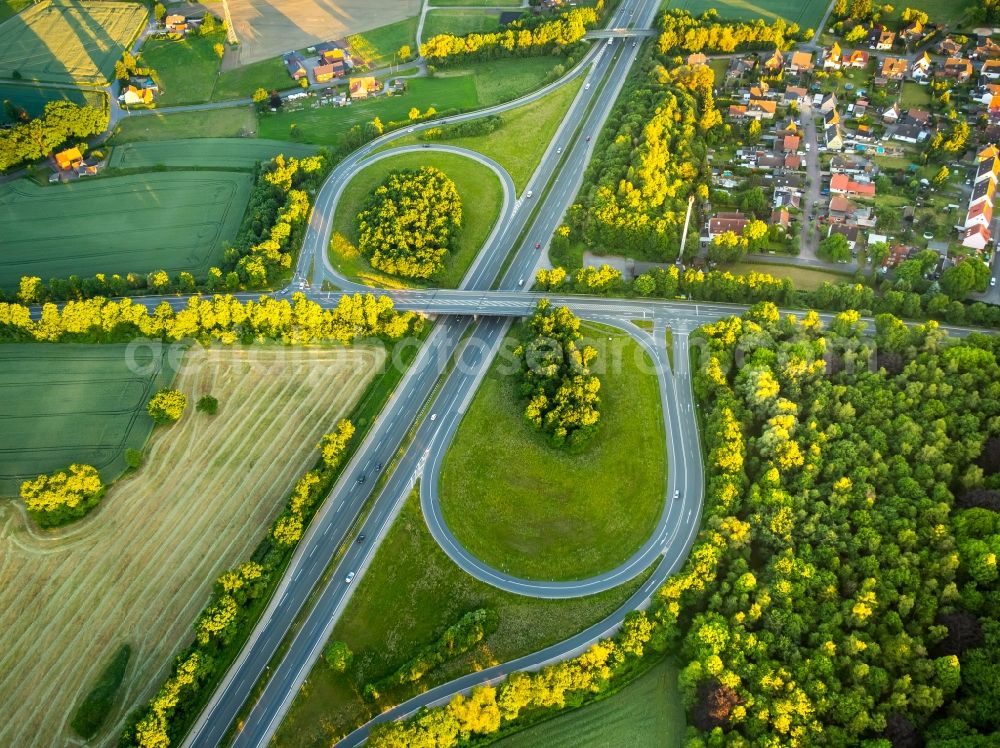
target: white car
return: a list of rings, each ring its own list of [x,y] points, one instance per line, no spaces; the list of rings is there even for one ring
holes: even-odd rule
[[[345,584],[349,584],[352,582],[355,577],[355,573],[356,572],[352,571],[346,576],[345,580]]]
[[[430,419],[432,422],[436,420],[437,416],[437,414],[436,413],[432,413]]]
[[[585,85],[585,90],[589,90],[590,88],[590,84],[588,81]]]
[[[562,152],[562,147],[558,147],[557,150],[557,154],[561,154]]]
[[[533,192],[532,190],[528,190],[526,193],[526,198],[530,198],[529,199],[533,197]]]
[[[673,494],[673,499],[677,501],[680,497],[679,489],[678,491],[676,488]]]
[[[524,278],[520,279],[518,283],[519,287],[523,286],[524,284]]]
[[[992,277],[994,278],[991,278],[990,285],[991,287],[995,287],[997,285],[997,281],[996,277]]]

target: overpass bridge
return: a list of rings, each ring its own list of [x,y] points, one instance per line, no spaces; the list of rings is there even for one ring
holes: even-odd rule
[[[584,37],[586,39],[604,39],[627,38],[648,38],[657,37],[661,31],[653,28],[640,29],[632,28],[616,28],[614,29],[597,29],[587,32]]]

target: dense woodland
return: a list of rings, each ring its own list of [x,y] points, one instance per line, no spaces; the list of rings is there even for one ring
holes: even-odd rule
[[[541,299],[527,324],[528,334],[514,352],[521,364],[520,377],[520,394],[528,401],[523,416],[532,427],[549,435],[554,444],[575,447],[583,444],[592,433],[599,420],[600,379],[590,371],[590,365],[597,356],[597,350],[588,345],[581,346],[580,320],[567,307],[553,307],[547,299]]]
[[[372,192],[357,218],[358,248],[376,269],[402,277],[427,279],[442,269],[449,250],[453,249],[457,234],[462,225],[462,202],[455,184],[444,172],[432,167],[392,171]]]
[[[104,131],[110,118],[106,109],[87,105],[79,106],[66,100],[57,100],[46,103],[42,117],[29,118],[24,111],[5,103],[21,121],[12,128],[0,130],[0,173],[22,164],[45,158],[68,141],[81,140]]]

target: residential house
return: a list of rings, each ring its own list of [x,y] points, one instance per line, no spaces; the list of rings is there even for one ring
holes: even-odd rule
[[[995,198],[996,186],[997,182],[991,179],[982,179],[975,183],[970,197],[969,204],[970,208],[981,201],[988,201],[992,203]]]
[[[806,73],[813,71],[813,57],[811,52],[803,51],[796,51],[791,54],[789,66],[790,73]]]
[[[334,66],[331,64],[322,64],[314,67],[313,70],[314,81],[317,83],[327,82],[333,79],[336,75]]]
[[[784,168],[792,170],[800,170],[802,163],[802,157],[796,153],[786,153],[784,161]]]
[[[857,207],[853,202],[843,195],[835,195],[831,197],[828,208],[828,220],[832,223],[843,223],[854,217]]]
[[[869,103],[867,99],[857,99],[854,104],[855,108],[854,113],[856,118],[861,118],[866,114]]]
[[[825,146],[827,150],[836,151],[842,150],[844,146],[842,129],[838,123],[832,126],[825,128],[824,134],[825,140]]]
[[[154,100],[153,93],[150,89],[142,88],[138,88],[132,85],[128,85],[124,92],[120,95],[119,99],[125,106],[148,105],[152,104]]]
[[[756,119],[773,119],[775,115],[776,111],[777,102],[763,99],[751,99],[747,111],[747,115]]]
[[[708,65],[708,57],[702,53],[693,53],[688,56],[686,60],[686,64],[691,67],[699,65]]]
[[[884,79],[898,81],[902,80],[906,73],[908,68],[908,62],[906,58],[885,57],[883,60],[880,74]]]
[[[869,53],[864,50],[855,50],[849,53],[844,52],[841,61],[842,67],[848,67],[858,69],[862,69],[866,67],[869,61]]]
[[[298,81],[308,76],[305,59],[297,53],[291,53],[283,56],[283,62],[289,75],[293,80]]]
[[[924,36],[925,32],[924,24],[918,20],[914,20],[900,32],[900,36],[908,43],[919,41]]]
[[[876,193],[875,183],[854,181],[846,173],[836,173],[832,175],[830,182],[830,192],[834,194],[842,194],[851,197],[859,197],[874,198]]]
[[[931,69],[932,61],[928,53],[925,50],[922,54],[915,58],[911,65],[910,76],[917,81],[923,81],[929,78]]]
[[[784,65],[784,58],[780,50],[776,48],[771,56],[765,59],[763,55],[762,56],[763,61],[762,64],[764,70],[771,75],[776,75],[782,72]]]
[[[866,42],[870,49],[874,49],[880,51],[890,51],[895,41],[895,33],[891,31],[881,24],[874,24],[869,30],[866,38]]]
[[[785,91],[782,100],[784,105],[789,105],[793,103],[801,107],[805,102],[808,96],[808,92],[805,88],[796,86],[788,86]]]
[[[756,158],[756,168],[770,171],[781,168],[784,164],[784,156],[773,154],[774,153],[759,152]]]
[[[842,124],[838,109],[831,109],[824,115],[824,126],[827,128]]]
[[[164,22],[164,27],[167,32],[185,34],[188,28],[187,20],[184,15],[176,14],[166,15]]]
[[[842,51],[840,45],[835,41],[832,46],[825,52],[823,59],[823,70],[839,70],[842,65]]]
[[[379,91],[382,85],[372,75],[363,77],[351,78],[349,82],[349,92],[352,99],[363,99]]]
[[[858,237],[861,228],[857,225],[851,225],[839,223],[833,223],[828,227],[827,237],[836,234],[841,234],[847,239],[848,245],[852,252],[856,249]]]
[[[782,141],[781,150],[786,153],[796,153],[800,144],[800,138],[796,135],[785,135]]]
[[[729,108],[728,114],[731,119],[743,119],[747,118],[747,106],[732,104]]]
[[[922,125],[928,125],[930,118],[930,112],[916,108],[911,108],[907,110],[906,117],[907,122],[916,123]]]
[[[838,100],[835,93],[830,93],[822,99],[820,106],[820,113],[827,114],[838,106]]]
[[[948,58],[937,74],[941,77],[951,78],[961,83],[967,82],[971,78],[973,71],[972,63],[968,60],[959,58]]]
[[[858,175],[871,173],[870,167],[871,163],[865,158],[849,154],[838,155],[833,156],[830,161],[829,168],[833,174]]]
[[[977,154],[978,165],[968,209],[960,236],[963,246],[982,251],[990,241],[990,227],[993,217],[993,200],[1000,174],[1000,152],[995,145],[990,144]]]
[[[57,168],[64,171],[74,170],[84,162],[83,155],[77,147],[73,147],[53,155]]]
[[[800,208],[802,195],[797,191],[786,188],[779,188],[774,191],[772,203],[774,209],[795,208]]]
[[[766,81],[761,81],[750,88],[749,95],[750,99],[774,98],[775,94],[770,91],[770,88]]]
[[[936,46],[936,52],[941,55],[947,57],[958,57],[960,54],[962,49],[962,45],[955,41],[951,36],[947,36],[940,42]]]
[[[987,36],[984,41],[977,45],[974,49],[971,56],[981,59],[1000,57],[1000,46]]]
[[[898,103],[895,103],[885,110],[882,115],[883,122],[890,124],[896,123],[900,119],[901,113],[900,108]]]
[[[710,218],[708,226],[708,235],[710,242],[714,237],[729,231],[741,236],[743,230],[749,222],[750,218],[739,212],[731,212],[729,213],[719,213]]]
[[[915,144],[924,140],[928,137],[928,132],[924,127],[916,123],[899,124],[891,135],[891,139],[911,144]]]
[[[983,251],[989,243],[991,237],[989,229],[979,224],[977,224],[961,232],[961,242],[963,246],[974,249],[978,251]]]
[[[977,224],[989,229],[993,218],[993,210],[991,200],[981,200],[968,209],[965,222],[965,228],[967,229]]]
[[[891,246],[883,268],[885,270],[896,267],[906,260],[912,252],[912,248],[908,246],[900,244],[896,244]]]
[[[727,78],[739,78],[753,70],[756,64],[756,57],[743,57],[741,58],[731,58],[726,74]]]
[[[769,180],[769,184],[774,190],[785,189],[791,191],[801,192],[804,184],[804,176],[797,174],[776,174],[772,175],[765,175],[765,179]]]
[[[1000,59],[988,59],[983,64],[981,71],[982,76],[992,81],[1000,78]]]
[[[791,220],[789,212],[783,208],[780,208],[773,210],[770,219],[770,224],[778,226],[786,230],[790,227]]]

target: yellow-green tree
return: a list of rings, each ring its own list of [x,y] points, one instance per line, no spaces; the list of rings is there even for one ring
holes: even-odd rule
[[[164,425],[175,422],[180,419],[187,405],[187,397],[181,391],[169,389],[160,389],[150,400],[147,406],[147,411],[156,424]]]
[[[66,524],[82,517],[97,505],[104,494],[105,489],[97,469],[89,465],[81,464],[72,464],[66,469],[50,474],[43,474],[22,483],[20,493],[30,516],[42,527],[54,527]]]

